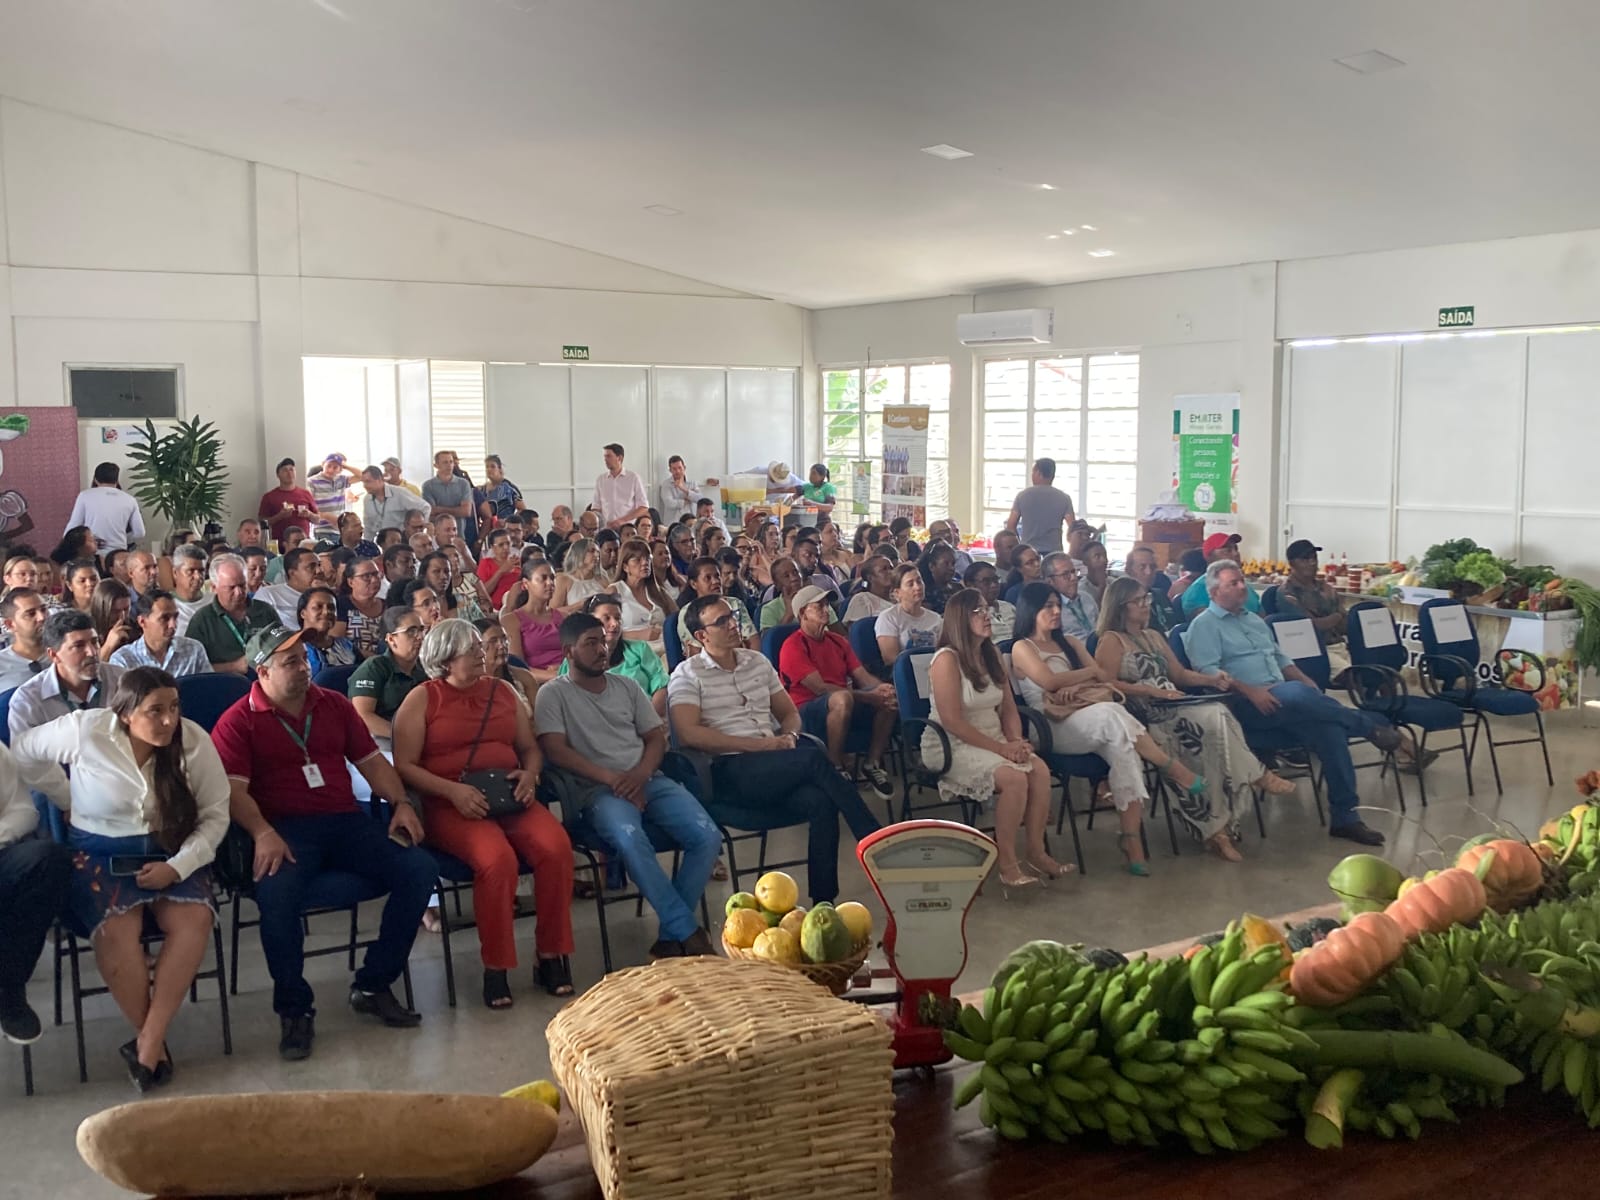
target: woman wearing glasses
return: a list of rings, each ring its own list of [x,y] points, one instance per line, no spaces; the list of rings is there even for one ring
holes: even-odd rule
[[[418,659],[425,628],[422,617],[410,606],[394,606],[384,612],[380,626],[386,649],[360,664],[350,678],[348,692],[352,704],[382,748],[388,749],[393,717],[412,688],[427,681]]]
[[[339,611],[339,619],[345,623],[348,636],[360,660],[381,652],[384,647],[380,625],[385,606],[379,594],[383,584],[383,572],[378,559],[358,558],[347,568]]]

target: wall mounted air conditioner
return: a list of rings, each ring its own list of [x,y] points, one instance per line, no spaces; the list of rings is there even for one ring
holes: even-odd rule
[[[1015,310],[958,314],[956,331],[959,342],[967,346],[995,346],[1048,343],[1053,340],[1053,309],[1025,309]]]

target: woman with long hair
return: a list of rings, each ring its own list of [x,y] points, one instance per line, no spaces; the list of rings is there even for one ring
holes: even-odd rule
[[[564,614],[553,607],[556,582],[553,570],[547,562],[535,562],[530,567],[526,581],[513,590],[500,617],[500,622],[514,651],[518,651],[534,679],[542,684],[556,677],[564,656],[560,639],[560,625]]]
[[[624,544],[619,554],[617,586],[613,589],[620,600],[625,638],[649,643],[660,655],[663,629],[666,621],[676,613],[676,602],[654,581],[652,554],[649,544],[635,539]]]
[[[1181,821],[1196,839],[1226,861],[1239,861],[1239,813],[1254,786],[1276,796],[1292,793],[1296,786],[1267,769],[1249,749],[1238,722],[1223,702],[1173,704],[1186,698],[1180,689],[1206,687],[1227,690],[1232,682],[1226,674],[1204,675],[1182,666],[1165,638],[1150,628],[1151,595],[1135,578],[1123,577],[1109,582],[1099,620],[1096,663],[1139,712],[1142,723],[1162,748],[1202,775],[1209,785],[1203,793],[1180,792],[1177,808]]]
[[[343,666],[354,666],[357,660],[354,646],[349,637],[334,637],[333,630],[337,623],[338,598],[333,589],[317,584],[303,592],[297,602],[297,614],[303,634],[301,641],[306,649],[308,662],[313,679],[324,669]]]
[[[935,647],[942,622],[939,615],[924,607],[924,585],[921,573],[915,563],[904,563],[893,569],[895,605],[882,611],[876,616],[874,631],[885,667],[890,668],[903,650]]]
[[[638,518],[635,523],[635,536],[640,540],[648,542],[654,542],[657,528],[657,521],[648,513]]]
[[[80,559],[94,559],[98,552],[98,542],[88,525],[78,525],[66,530],[61,540],[49,556],[50,560],[61,565]]]
[[[839,527],[829,519],[818,525],[820,568],[827,571],[838,584],[842,585],[850,578],[857,561],[843,546]]]
[[[1093,598],[1097,605],[1102,605],[1104,596],[1109,580],[1109,563],[1107,550],[1103,543],[1097,540],[1091,540],[1084,545],[1080,558],[1084,568],[1084,573],[1079,585]]]
[[[699,553],[701,557],[713,557],[727,545],[727,536],[724,530],[718,525],[714,523],[708,523],[700,533],[698,539]]]
[[[608,672],[634,680],[650,700],[658,716],[666,717],[668,674],[662,659],[647,642],[627,639],[624,629],[621,598],[612,593],[598,593],[585,602],[585,611],[601,622],[610,656]],[[564,659],[557,674],[569,674],[569,663]]]
[[[924,583],[924,604],[935,612],[942,613],[948,598],[959,585],[957,581],[956,552],[947,542],[933,540],[918,558],[916,564]]]
[[[1072,869],[1050,858],[1044,840],[1052,787],[1049,772],[1023,734],[1021,721],[1001,657],[989,633],[989,610],[975,589],[960,589],[950,599],[941,623],[937,647],[929,667],[930,716],[949,736],[950,760],[938,783],[941,799],[952,802],[964,800],[995,804],[995,831],[1000,881],[1004,889],[1023,888],[1067,874]],[[924,730],[920,749],[925,762],[938,763],[943,748],[934,729]],[[1016,836],[1020,827],[1026,832],[1023,862],[1017,856]]]
[[[158,668],[140,667],[122,673],[105,708],[79,709],[14,736],[10,747],[27,780],[70,813],[68,842],[75,855],[70,905],[74,922],[89,931],[101,977],[137,1036],[119,1048],[130,1078],[141,1093],[171,1080],[174,1065],[166,1046],[167,1031],[198,970],[211,938],[215,913],[209,866],[228,827],[230,785],[206,730],[181,717],[176,679]],[[164,935],[152,972],[141,939],[147,910]],[[60,769],[71,766],[70,782]]]
[[[1013,552],[1012,559],[1014,564],[1005,578],[1001,591],[1002,596],[1015,604],[1012,592],[1019,592],[1024,584],[1042,581],[1042,555],[1030,545],[1022,544]]]
[[[683,588],[684,580],[673,565],[671,552],[663,541],[650,542],[651,560],[651,578],[659,594],[674,598]]]
[[[1163,749],[1115,697],[1119,695],[1081,641],[1063,632],[1060,597],[1048,583],[1024,584],[1017,606],[1011,667],[1026,703],[1042,709],[1050,720],[1054,750],[1062,754],[1098,754],[1109,766],[1109,780],[1100,798],[1108,798],[1119,813],[1119,845],[1129,873],[1142,878],[1149,874],[1141,835],[1144,806],[1148,798],[1141,759],[1161,768],[1181,791],[1204,796],[1207,782]],[[1073,691],[1094,684],[1105,685],[1090,695],[1073,695]],[[1052,707],[1066,715],[1052,716]]]
[[[473,624],[482,639],[485,675],[513,684],[531,715],[539,684],[528,671],[510,662],[510,644],[504,629],[495,618],[483,618]]]
[[[91,558],[72,559],[63,569],[64,586],[61,599],[61,607],[91,613],[92,597],[101,578],[97,563]]]
[[[759,541],[746,535],[741,535],[736,539],[734,549],[740,555],[741,563],[739,576],[743,590],[751,596],[760,597],[773,583],[771,572],[771,561]]]
[[[598,546],[591,538],[581,538],[570,545],[565,556],[561,575],[556,578],[552,606],[565,616],[582,610],[583,601],[597,592],[612,590],[611,584],[600,571]]]
[[[95,587],[91,595],[89,614],[99,641],[99,655],[102,661],[109,659],[112,653],[140,637],[140,630],[130,617],[131,597],[126,587],[114,579],[102,579]]]
[[[785,552],[783,545],[782,533],[775,521],[769,518],[760,528],[756,540],[769,562],[774,561]]]
[[[727,595],[724,589],[725,572],[716,558],[703,557],[692,561],[689,570],[689,583],[677,598],[677,627],[684,656],[689,657],[700,650],[700,642],[690,635],[687,624],[687,607],[698,597],[710,595],[722,595],[730,601],[729,606],[738,624],[740,633],[748,649],[759,649],[760,638],[746,605],[741,601]]]

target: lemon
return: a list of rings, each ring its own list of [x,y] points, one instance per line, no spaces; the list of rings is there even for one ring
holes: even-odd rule
[[[723,928],[723,935],[729,946],[741,949],[750,949],[759,935],[767,930],[768,926],[762,914],[752,909],[735,909],[728,915]]]
[[[787,965],[798,965],[802,961],[798,939],[788,931],[780,927],[773,927],[762,931],[756,938],[752,947],[753,954],[759,958]]]
[[[739,909],[752,910],[756,909],[760,906],[755,896],[748,892],[736,892],[730,896],[725,905],[725,915],[730,915]]]
[[[503,1093],[504,1098],[521,1100],[543,1104],[558,1114],[561,1110],[560,1090],[550,1081],[541,1079],[518,1087]]]
[[[870,911],[860,902],[844,902],[836,906],[836,913],[849,931],[853,946],[858,946],[869,939],[872,932],[872,919]]]
[[[787,931],[798,940],[799,938],[806,911],[803,907],[796,907],[783,916],[778,923],[778,927]]]
[[[782,871],[772,871],[761,876],[757,881],[754,892],[755,898],[763,909],[781,916],[794,909],[798,901],[798,886],[792,877]]]

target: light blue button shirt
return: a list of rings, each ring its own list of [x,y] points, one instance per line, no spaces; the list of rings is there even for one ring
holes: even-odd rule
[[[1269,626],[1261,617],[1246,610],[1233,614],[1213,603],[1195,617],[1184,634],[1184,642],[1193,670],[1203,674],[1214,674],[1222,669],[1241,682],[1253,686],[1270,686],[1284,681],[1283,669],[1293,661],[1280,650]]]
[[[1198,578],[1186,589],[1181,598],[1183,609],[1185,613],[1197,613],[1204,610],[1210,604],[1205,575]],[[1261,614],[1261,602],[1255,589],[1247,586],[1246,591],[1246,609],[1253,613]]]
[[[162,669],[176,678],[212,672],[212,667],[204,647],[199,641],[182,636],[175,636],[164,660],[158,660],[142,637],[114,651],[109,660],[114,665],[127,669],[149,666]]]

